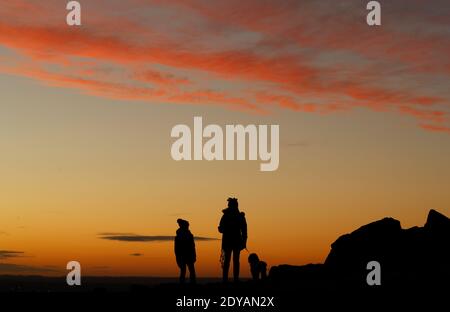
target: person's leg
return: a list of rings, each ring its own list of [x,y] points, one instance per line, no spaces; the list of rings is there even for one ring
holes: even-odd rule
[[[233,269],[234,281],[237,282],[239,281],[239,277],[240,265],[239,261],[240,259],[240,250],[238,249],[234,249],[233,252]]]
[[[180,266],[180,282],[182,285],[185,281],[186,271],[186,264],[184,263],[183,262]]]
[[[196,282],[196,275],[194,263],[189,263],[188,266],[190,276],[190,280],[191,284],[195,284]]]
[[[225,249],[227,250],[223,250],[224,254],[223,271],[223,282],[227,282],[228,280],[228,275],[231,258],[231,254],[232,250],[230,249]]]

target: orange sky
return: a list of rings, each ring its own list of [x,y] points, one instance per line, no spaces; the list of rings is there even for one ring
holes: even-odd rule
[[[0,273],[63,275],[67,261],[79,260],[84,274],[173,276],[177,274],[172,242],[131,242],[104,240],[99,233],[125,233],[149,236],[174,236],[179,216],[190,221],[193,234],[218,239],[217,225],[228,196],[236,196],[249,221],[249,251],[258,253],[270,266],[282,263],[299,264],[324,261],[331,243],[340,235],[386,215],[399,219],[404,227],[424,224],[429,208],[450,215],[450,133],[449,104],[450,42],[448,28],[449,3],[438,1],[432,7],[421,1],[401,1],[383,4],[383,25],[375,29],[365,25],[365,7],[357,0],[338,5],[333,1],[222,1],[82,1],[82,27],[65,25],[65,6],[59,1],[0,1]],[[175,162],[170,158],[170,129],[177,124],[192,124],[194,116],[202,116],[205,124],[280,124],[280,168],[274,172],[259,172],[259,161]],[[199,276],[220,276],[220,240],[197,242]]]

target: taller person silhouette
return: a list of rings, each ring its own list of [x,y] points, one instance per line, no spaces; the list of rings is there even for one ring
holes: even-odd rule
[[[221,234],[222,232],[222,254],[223,282],[227,283],[231,257],[233,253],[233,275],[235,283],[239,281],[239,275],[240,265],[239,261],[240,255],[240,251],[246,248],[247,238],[247,225],[245,215],[245,213],[239,211],[237,198],[228,198],[228,207],[222,211],[223,213],[218,229]]]

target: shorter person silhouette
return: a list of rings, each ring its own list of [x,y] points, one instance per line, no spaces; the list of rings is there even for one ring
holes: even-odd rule
[[[250,267],[251,273],[253,280],[257,281],[258,280],[264,280],[267,276],[267,266],[266,262],[260,260],[256,253],[253,253],[249,255],[248,260]]]
[[[175,250],[176,262],[180,269],[180,283],[184,284],[186,275],[186,266],[189,270],[191,284],[196,282],[196,277],[194,264],[196,260],[196,254],[194,238],[193,234],[189,231],[189,222],[182,219],[178,219],[177,222],[180,228],[176,231],[175,242]]]

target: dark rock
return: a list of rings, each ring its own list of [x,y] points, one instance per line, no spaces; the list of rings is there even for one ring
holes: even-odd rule
[[[346,234],[337,239],[331,246],[332,248],[325,262],[326,267],[338,273],[345,274],[361,274],[361,272],[365,272],[367,263],[374,260],[389,265],[384,268],[389,269],[393,266],[398,264],[399,249],[401,245],[401,241],[402,229],[399,221],[392,218],[385,218],[361,227],[350,234]]]
[[[272,267],[269,274],[269,278],[275,281],[299,282],[306,281],[333,280],[336,285],[343,285],[342,282],[349,284],[367,285],[365,279],[368,272],[366,268],[368,261],[378,261],[381,265],[383,285],[404,285],[418,283],[425,284],[446,285],[450,277],[450,219],[435,210],[430,210],[424,227],[413,227],[409,229],[402,229],[399,221],[392,218],[387,218],[364,225],[351,233],[340,236],[331,246],[331,250],[323,265],[315,265],[297,266],[283,265]]]
[[[447,233],[450,229],[450,219],[444,215],[432,209],[429,212],[426,223],[425,223],[424,227],[428,232]]]
[[[269,274],[269,278],[274,281],[307,281],[316,279],[321,277],[324,272],[324,268],[323,264],[310,264],[302,266],[296,266],[283,264],[283,265],[274,266],[270,268]]]
[[[431,209],[428,215],[427,221],[424,227],[414,227],[406,230],[401,228],[399,221],[391,218],[386,218],[366,225],[349,234],[343,235],[331,245],[331,250],[325,262],[325,266],[338,276],[354,277],[359,279],[367,273],[366,266],[368,262],[373,260],[378,261],[381,265],[385,280],[404,280],[428,278],[432,276],[439,279],[440,273],[447,274],[450,261],[449,251],[450,245],[450,222],[447,217]]]

